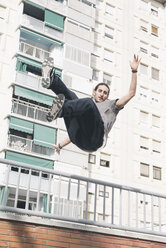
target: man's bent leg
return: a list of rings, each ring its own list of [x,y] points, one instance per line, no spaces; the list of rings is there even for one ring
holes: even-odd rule
[[[76,99],[78,98],[75,93],[68,89],[66,86],[59,77],[55,74],[53,66],[53,58],[49,57],[50,58],[45,59],[42,65],[42,86],[48,89],[51,89],[54,93],[58,95],[58,94],[62,94],[64,95],[66,99],[73,100],[71,99]]]
[[[66,100],[62,108],[62,112],[60,116],[61,117],[73,117],[85,114],[86,112],[93,111],[95,108],[95,104],[91,98],[79,98],[81,99]]]
[[[54,93],[58,95],[58,94],[62,94],[66,97],[64,98],[70,100],[77,99],[78,99],[77,95],[66,87],[66,86],[60,78],[53,72],[52,71],[51,80],[51,84],[49,88],[47,89],[51,89]]]

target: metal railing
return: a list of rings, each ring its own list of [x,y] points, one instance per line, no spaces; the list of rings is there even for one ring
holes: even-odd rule
[[[12,149],[21,151],[30,153],[46,155],[49,156],[54,155],[55,149],[34,144],[34,140],[33,140],[26,138],[20,137],[15,135],[9,134],[8,137],[8,142],[7,144],[9,148],[13,148]]]
[[[39,60],[45,61],[43,60],[47,58],[52,56],[50,55],[51,53],[47,51],[31,45],[27,43],[21,41],[19,44],[19,51],[23,52],[24,53],[33,57],[34,58],[41,59]]]
[[[95,179],[89,178],[54,170],[48,169],[42,167],[29,165],[4,159],[0,159],[2,175],[0,181],[1,188],[0,197],[1,200],[0,211],[4,211],[28,215],[26,214],[37,216],[68,221],[118,229],[164,236],[166,235],[166,195],[159,194],[131,187],[111,183]],[[20,208],[19,203],[20,199],[24,200],[24,206]],[[32,204],[32,197],[33,199],[33,208],[29,206]],[[43,177],[43,175],[47,175],[47,177]],[[14,200],[12,204],[11,198]]]
[[[28,117],[33,119],[42,121],[47,122],[47,121],[46,117],[49,110],[49,109],[39,106],[31,105],[26,102],[14,99],[12,101],[12,113],[18,114],[22,116]]]

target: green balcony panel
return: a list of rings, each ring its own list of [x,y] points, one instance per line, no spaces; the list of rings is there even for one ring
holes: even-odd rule
[[[37,124],[34,124],[34,144],[46,147],[52,148],[54,147],[50,144],[55,144],[56,140],[56,129],[52,128]]]
[[[55,74],[59,76],[61,79],[62,75],[62,70],[58,69],[59,68],[54,68],[54,70]]]
[[[20,30],[22,35],[26,35],[26,38],[30,38],[29,39],[34,41],[38,43],[42,43],[41,42],[47,46],[50,47],[48,46],[54,45],[58,46],[62,46],[62,43],[53,39],[47,37],[39,34],[35,32],[33,32],[29,30],[22,28]]]
[[[31,156],[27,155],[14,152],[10,151],[7,151],[6,154],[6,159],[14,161],[28,164],[41,167],[51,169],[53,168],[53,161],[48,160],[44,159]]]
[[[33,123],[28,121],[27,121],[17,118],[11,116],[10,119],[10,121],[9,128],[12,129],[27,133],[32,134],[33,134]]]
[[[22,72],[26,72],[27,70],[27,65],[22,62],[23,61],[17,60],[16,66],[16,70]]]
[[[45,21],[46,25],[47,25],[58,30],[63,31],[64,27],[64,17],[60,15],[46,9],[45,12]]]
[[[15,86],[14,89],[14,93],[16,96],[20,96],[25,98],[27,99],[31,99],[31,100],[45,104],[49,106],[52,106],[53,98],[53,97],[37,92],[18,86]]]
[[[23,64],[29,65],[28,64],[38,68],[41,68],[42,66],[42,64],[41,63],[31,59],[21,56],[17,56],[17,59],[16,70],[20,69],[19,68],[19,64],[20,62]]]

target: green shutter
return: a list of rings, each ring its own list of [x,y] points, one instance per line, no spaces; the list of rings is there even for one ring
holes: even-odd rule
[[[23,63],[23,62],[18,59],[17,62],[16,66],[16,70],[22,72],[26,72],[27,66],[27,65]]]
[[[52,45],[60,46],[63,44],[60,42],[55,40],[41,35],[37,33],[35,33],[26,29],[22,28],[21,29],[20,28],[21,32],[28,34],[31,38],[32,36],[41,41],[43,41],[49,44],[49,45],[53,44]]]
[[[53,98],[53,97],[30,90],[19,86],[15,86],[14,89],[14,93],[16,96],[20,96],[26,98],[26,99],[30,99],[37,102],[43,103],[49,106],[52,106]]]
[[[7,151],[6,154],[6,159],[14,161],[28,164],[41,167],[52,169],[53,167],[53,161],[48,160],[35,157],[23,154],[20,154],[15,152]]]
[[[60,15],[46,9],[45,12],[45,21],[46,25],[51,26],[53,28],[57,29],[61,31],[63,31],[64,25],[64,17]]]
[[[54,147],[50,144],[55,144],[56,138],[56,129],[44,126],[38,124],[34,124],[34,144],[46,147],[52,148]]]
[[[19,61],[28,65],[28,64],[38,68],[41,68],[42,66],[42,64],[41,63],[31,59],[21,56],[17,56],[17,61]],[[16,64],[16,68],[17,70],[17,66]]]
[[[4,187],[3,185],[0,189],[0,205],[2,205],[6,206],[7,204],[9,192],[9,188],[6,189],[5,185]]]
[[[10,117],[10,122],[9,127],[10,129],[14,129],[19,131],[32,134],[33,132],[33,123],[28,121],[23,120],[18,118],[12,117]]]
[[[49,195],[45,194],[43,196],[43,211],[46,212],[47,212],[47,206],[48,196]],[[51,202],[49,202],[49,213],[51,213]],[[50,199],[50,196],[49,197]]]

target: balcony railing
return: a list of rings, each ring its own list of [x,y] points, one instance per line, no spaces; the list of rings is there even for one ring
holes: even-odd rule
[[[61,40],[63,40],[63,33],[56,30],[47,26],[46,27],[44,22],[32,17],[28,15],[24,14],[22,20],[22,24],[28,27],[29,28],[33,28],[37,30],[37,31],[42,33],[46,35],[50,35]]]
[[[28,103],[21,101],[19,101],[15,99],[13,99],[12,104],[12,113],[18,114],[23,116],[28,117],[33,119],[42,121],[47,122],[46,116],[49,110],[49,109],[33,105],[28,105]]]
[[[166,236],[166,195],[135,188],[112,183],[100,180],[89,178],[54,170],[48,169],[42,167],[29,165],[0,158],[1,167],[1,171],[3,170],[3,177],[0,178],[1,194],[1,200],[0,211],[13,212],[13,213],[37,216],[53,219],[57,219],[79,223],[88,224],[105,227],[144,233],[163,236]],[[17,207],[18,196],[22,189],[24,191],[25,197],[25,207],[21,209]],[[9,191],[12,191],[12,187],[15,192],[13,201],[15,202],[14,206],[9,205],[8,199]],[[36,205],[35,209],[29,209],[30,197],[34,191],[36,195],[34,202]],[[43,194],[43,190],[45,195],[45,212],[39,206],[40,199]],[[44,185],[42,182],[42,174],[47,174],[48,176]],[[17,167],[17,172],[13,175],[14,172],[10,168]],[[62,202],[65,202],[65,213],[61,211],[64,206]],[[38,172],[34,179],[33,173],[34,171]],[[71,207],[72,200],[74,203],[74,207]],[[56,198],[56,208],[55,203],[54,198]],[[80,202],[84,203],[80,206]]]
[[[31,45],[24,42],[20,42],[19,46],[20,44],[19,51],[20,51],[35,58],[39,59],[43,61],[45,59],[52,56],[51,55],[48,51],[47,51]]]
[[[49,156],[54,155],[55,149],[51,149],[51,148],[38,145],[34,144],[34,141],[30,139],[25,138],[16,136],[11,134],[9,134],[8,139],[8,144],[7,144],[9,148],[13,148],[12,149],[21,151],[30,153],[46,155]]]

